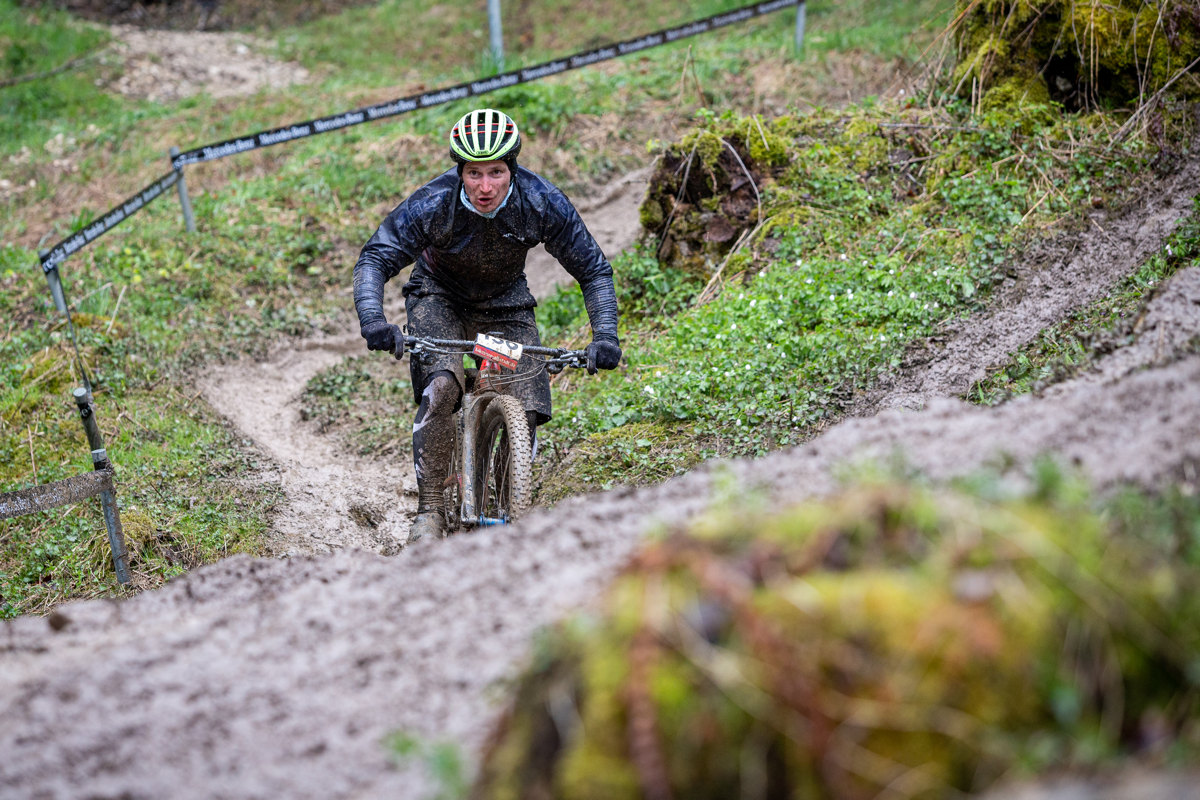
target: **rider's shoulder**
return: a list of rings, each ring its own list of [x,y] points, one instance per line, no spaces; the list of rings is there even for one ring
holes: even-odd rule
[[[450,169],[415,190],[397,206],[393,213],[414,212],[418,213],[431,210],[438,205],[452,202],[458,195],[458,181],[455,169]]]
[[[546,178],[522,165],[518,165],[516,176],[517,183],[526,201],[538,207],[545,208],[555,207],[560,208],[570,207],[571,203],[563,191]]]
[[[459,180],[456,169],[452,168],[439,175],[416,190],[409,196],[413,198],[438,197],[449,195],[456,196],[459,184]]]

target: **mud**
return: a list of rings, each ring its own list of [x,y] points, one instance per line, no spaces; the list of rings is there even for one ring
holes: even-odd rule
[[[1045,328],[1067,317],[1071,312],[1105,297],[1170,235],[1179,220],[1192,212],[1192,198],[1200,185],[1200,159],[1192,158],[1178,171],[1160,183],[1144,178],[1135,200],[1118,209],[1097,209],[1089,214],[1084,232],[1064,232],[1029,252],[1016,255],[1008,266],[1008,279],[996,291],[989,311],[951,324],[920,351],[910,354],[903,369],[883,381],[853,404],[852,413],[861,416],[894,407],[920,409],[934,397],[965,395],[974,383],[1009,362],[1013,354]]]
[[[575,498],[531,514],[515,527],[416,543],[391,556],[415,499],[403,491],[411,465],[351,458],[299,419],[297,397],[308,377],[362,347],[355,331],[283,344],[264,361],[224,365],[203,378],[207,400],[276,464],[261,480],[279,481],[287,498],[275,523],[284,559],[230,558],[124,602],[96,601],[63,605],[47,618],[25,618],[0,625],[0,796],[18,798],[422,798],[438,788],[422,762],[398,762],[385,742],[396,731],[459,746],[470,768],[502,698],[506,680],[525,659],[537,629],[588,605],[647,533],[682,523],[716,505],[736,485],[739,502],[771,506],[831,492],[852,465],[902,463],[937,480],[991,467],[1018,484],[1035,458],[1049,452],[1073,465],[1099,487],[1176,482],[1196,490],[1200,459],[1200,357],[1194,350],[1200,331],[1200,268],[1185,269],[1158,292],[1132,342],[1101,360],[1093,371],[1051,390],[994,408],[973,407],[953,398],[1043,327],[1104,293],[1168,236],[1200,184],[1200,164],[1195,163],[1143,192],[1126,209],[1098,214],[1081,235],[1065,236],[1013,261],[1014,278],[995,295],[993,310],[959,322],[910,365],[859,402],[858,413],[807,444],[754,461],[719,462],[658,486]],[[1078,797],[1174,797],[1180,781],[1156,775],[1122,795],[1119,783],[1069,788]],[[549,267],[530,266],[547,288],[559,279]],[[584,212],[609,217],[605,204],[580,203]]]

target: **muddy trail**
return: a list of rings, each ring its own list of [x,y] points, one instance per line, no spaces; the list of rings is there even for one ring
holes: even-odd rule
[[[1200,450],[1200,359],[1193,346],[1200,331],[1200,268],[1181,271],[1157,292],[1132,340],[1076,379],[994,408],[973,407],[955,398],[1043,327],[1107,292],[1170,234],[1200,185],[1200,163],[1195,162],[1146,188],[1122,210],[1097,210],[1082,234],[1057,238],[1016,260],[990,311],[959,321],[859,403],[852,416],[804,445],[753,461],[716,462],[662,485],[572,498],[549,510],[534,510],[515,527],[400,546],[412,500],[403,493],[410,465],[351,459],[298,420],[297,395],[307,377],[361,347],[354,332],[287,344],[263,362],[225,365],[204,378],[208,400],[276,463],[266,480],[278,480],[288,499],[277,523],[285,559],[230,558],[124,602],[93,601],[62,606],[48,618],[24,618],[0,626],[1,796],[39,798],[331,798],[429,798],[438,787],[421,760],[400,761],[385,742],[395,732],[459,746],[470,768],[503,698],[505,682],[524,661],[537,630],[593,599],[649,530],[685,522],[718,502],[732,475],[743,492],[755,489],[766,507],[836,491],[845,464],[896,461],[938,480],[994,467],[1019,482],[1035,458],[1049,452],[1080,469],[1097,487],[1182,481],[1196,487]],[[1128,787],[1121,782],[1084,791],[1079,797],[1177,797],[1185,787],[1174,777],[1157,775]],[[631,190],[583,212],[636,208],[638,193]],[[557,280],[556,267],[530,265],[544,289]],[[401,488],[363,494],[364,484]],[[365,526],[363,509],[385,512]]]

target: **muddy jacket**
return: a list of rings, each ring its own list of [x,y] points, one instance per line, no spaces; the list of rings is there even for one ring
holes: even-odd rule
[[[486,218],[465,207],[460,199],[461,180],[453,168],[416,191],[389,214],[363,248],[354,269],[354,299],[361,325],[384,318],[382,306],[384,283],[415,262],[411,277],[402,290],[405,295],[439,294],[456,305],[477,310],[533,307],[537,304],[529,291],[524,270],[527,252],[540,242],[580,284],[594,335],[617,334],[617,308],[611,266],[568,198],[547,180],[518,165],[507,204],[492,218]]]

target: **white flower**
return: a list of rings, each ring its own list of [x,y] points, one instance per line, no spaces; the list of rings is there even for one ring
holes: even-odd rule
[[[645,386],[643,390],[647,395],[654,396],[655,392],[652,386]]]
[[[655,376],[656,378],[660,378],[662,374],[660,370],[656,370],[655,372]],[[690,370],[688,370],[687,374],[690,374]]]
[[[888,297],[892,297],[894,294],[894,292],[893,291],[889,291],[887,295]]]
[[[754,299],[752,299],[749,304],[750,308],[754,308],[756,306],[756,302],[758,302]]]
[[[917,295],[918,294],[914,291],[915,292],[910,292],[910,296],[909,294],[910,299],[916,299]]]

